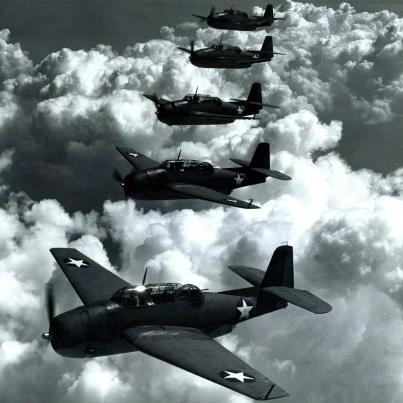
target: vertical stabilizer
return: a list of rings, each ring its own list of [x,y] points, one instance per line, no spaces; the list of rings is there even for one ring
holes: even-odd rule
[[[267,270],[263,279],[260,285],[261,288],[269,287],[282,286],[292,288],[294,287],[293,253],[293,247],[286,245],[277,248],[273,254]]]

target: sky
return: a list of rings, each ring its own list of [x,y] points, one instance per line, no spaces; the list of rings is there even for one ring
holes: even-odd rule
[[[139,283],[145,267],[149,267],[149,281],[189,282],[216,291],[247,285],[225,267],[233,263],[265,269],[275,247],[286,241],[294,247],[296,287],[314,292],[332,304],[333,312],[319,317],[294,307],[239,325],[233,333],[219,340],[228,348],[292,394],[284,402],[400,403],[403,391],[401,347],[403,297],[402,183],[403,179],[401,128],[403,99],[403,21],[399,2],[328,2],[305,3],[284,1],[280,9],[287,19],[271,28],[275,50],[286,54],[264,64],[237,71],[195,68],[175,46],[185,46],[194,38],[198,48],[216,41],[220,34],[189,17],[192,12],[208,13],[210,2],[175,2],[168,7],[165,2],[46,2],[31,0],[18,7],[0,2],[0,214],[0,401],[11,402],[158,402],[162,401],[243,403],[251,400],[139,353],[88,360],[67,359],[56,355],[39,337],[47,328],[43,297],[46,282],[55,282],[58,313],[76,306],[80,303],[48,251],[52,247],[74,246],[109,269],[116,269],[128,282]],[[273,181],[236,191],[235,196],[245,199],[252,197],[261,209],[247,211],[199,201],[149,202],[125,201],[120,186],[112,180],[113,167],[128,173],[131,167],[113,148],[117,145],[128,145],[159,161],[177,155],[181,148],[183,157],[205,159],[227,167],[231,157],[247,159],[260,141],[271,142],[273,168],[292,176],[289,182]],[[240,121],[229,125],[176,128],[156,122],[154,106],[141,93],[155,93],[175,100],[199,86],[199,91],[227,99],[245,97],[253,81],[261,81],[264,101],[281,106],[279,110],[262,110],[259,121]],[[258,49],[267,33],[224,32],[224,41]],[[243,7],[260,14],[264,5],[247,1]]]

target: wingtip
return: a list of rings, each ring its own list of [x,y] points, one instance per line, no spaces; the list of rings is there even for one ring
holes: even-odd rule
[[[270,400],[287,397],[291,395],[290,394],[277,385],[274,385],[270,390],[266,396],[264,400]]]

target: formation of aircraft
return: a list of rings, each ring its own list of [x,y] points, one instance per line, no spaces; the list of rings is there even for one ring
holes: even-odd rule
[[[279,108],[275,105],[262,103],[262,92],[260,83],[253,83],[248,96],[246,100],[236,99],[232,99],[229,101],[224,101],[217,97],[197,93],[197,88],[195,94],[187,94],[180,100],[171,101],[154,95],[142,94],[147,98],[154,102],[157,109],[156,113],[158,120],[169,125],[195,125],[224,124],[231,123],[238,119],[255,119],[256,114],[264,107]]]
[[[133,167],[133,171],[124,177],[115,170],[114,177],[122,186],[126,196],[134,199],[145,200],[194,199],[199,199],[242,208],[260,208],[250,202],[245,202],[229,195],[233,190],[239,188],[265,182],[267,177],[283,180],[290,180],[289,175],[270,169],[270,143],[259,143],[251,160],[230,159],[241,167],[217,168],[205,161],[182,159],[167,160],[161,163],[153,160],[133,149],[124,147],[116,147],[122,155]]]
[[[266,272],[245,266],[229,266],[231,270],[250,283],[251,287],[220,292],[208,292],[190,284],[167,283],[151,284],[146,283],[146,272],[141,285],[132,285],[75,249],[69,248],[55,248],[50,250],[84,305],[55,316],[55,297],[52,287],[47,288],[47,306],[49,330],[41,336],[49,342],[57,353],[66,357],[81,358],[95,357],[139,351],[154,357],[257,400],[267,400],[288,396],[287,392],[218,343],[214,338],[231,332],[238,323],[287,307],[288,302],[317,314],[328,313],[332,306],[309,292],[294,288],[293,251],[291,246],[280,246],[275,251]]]
[[[229,30],[250,31],[271,26],[275,20],[285,20],[285,18],[280,18],[274,17],[273,6],[269,3],[266,8],[263,16],[250,16],[244,11],[234,10],[232,7],[221,12],[215,12],[215,7],[212,7],[208,16],[202,16],[194,14],[192,15],[206,22],[212,28]]]
[[[189,59],[192,64],[198,67],[209,68],[222,68],[233,69],[248,68],[254,64],[258,63],[267,62],[271,60],[275,54],[283,54],[273,51],[273,41],[271,36],[266,36],[264,41],[260,50],[255,50],[247,49],[243,50],[237,46],[223,44],[221,38],[220,42],[209,47],[196,50],[194,48],[194,41],[191,41],[190,45],[190,49],[181,47],[177,48],[189,54]]]
[[[76,358],[96,357],[140,351],[257,400],[268,400],[288,396],[287,392],[219,344],[214,338],[231,332],[238,323],[285,308],[290,303],[317,314],[327,313],[332,309],[329,304],[307,291],[294,288],[293,249],[289,245],[277,247],[272,257],[266,272],[246,266],[229,266],[231,270],[250,283],[250,287],[219,292],[209,292],[191,284],[166,283],[146,284],[147,269],[141,285],[132,285],[75,249],[69,248],[52,248],[51,252],[83,303],[80,307],[55,316],[55,298],[52,286],[48,286],[46,302],[50,330],[42,335],[60,355]],[[260,142],[250,160],[231,159],[238,167],[218,168],[207,162],[177,158],[160,163],[131,148],[121,147],[116,148],[134,169],[126,177],[114,170],[114,177],[121,185],[127,197],[144,200],[199,199],[236,207],[250,209],[260,208],[251,201],[245,202],[229,195],[234,189],[265,182],[268,177],[290,181],[289,175],[270,169],[270,144]],[[246,100],[234,99],[223,101],[219,98],[195,93],[186,96],[181,100],[172,101],[153,95],[143,94],[156,105],[158,119],[169,125],[217,124],[230,123],[238,119],[253,119],[263,107],[277,107],[262,103],[261,83],[254,83]],[[191,63],[199,67],[236,69],[249,67],[253,64],[270,61],[274,57],[272,37],[267,35],[260,50],[245,50],[220,43],[204,49],[195,50],[193,40],[189,49],[178,47],[189,54]],[[231,8],[217,14],[213,7],[207,17],[197,16],[213,28],[250,31],[269,26],[275,21],[272,5],[268,5],[263,17],[254,17]]]

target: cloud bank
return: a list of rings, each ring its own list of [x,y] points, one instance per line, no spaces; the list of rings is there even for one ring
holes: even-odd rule
[[[345,2],[336,10],[288,1],[284,6],[288,20],[272,29],[276,49],[288,54],[245,71],[198,70],[175,48],[195,37],[197,48],[217,39],[217,32],[194,23],[161,29],[161,38],[132,46],[120,55],[104,44],[90,50],[61,50],[46,57],[40,64],[34,65],[18,45],[11,42],[7,29],[0,33],[0,145],[0,180],[2,230],[0,234],[0,397],[2,401],[99,402],[114,400],[148,402],[164,399],[187,402],[245,402],[250,400],[139,353],[82,361],[60,358],[39,339],[47,327],[43,304],[43,286],[51,277],[56,286],[59,313],[80,303],[50,257],[49,247],[72,245],[135,284],[140,281],[145,266],[150,267],[149,280],[189,282],[217,291],[245,284],[224,267],[235,262],[265,269],[274,247],[286,241],[294,245],[296,284],[329,300],[335,308],[329,316],[317,317],[293,307],[241,325],[221,342],[293,394],[288,402],[400,402],[402,392],[400,346],[403,273],[403,238],[401,229],[403,167],[385,177],[368,170],[354,171],[334,150],[344,136],[343,122],[350,117],[373,124],[392,120],[402,110],[402,20],[390,12],[358,13]],[[110,179],[113,166],[129,169],[114,150],[114,145],[129,144],[159,160],[176,154],[180,147],[187,158],[207,158],[225,167],[229,157],[247,158],[260,140],[272,143],[272,166],[294,177],[289,183],[273,182],[237,191],[238,197],[253,197],[263,208],[247,212],[199,202],[157,203],[154,209],[140,209],[138,203],[121,200],[120,188]],[[264,100],[281,106],[280,111],[263,110],[260,122],[237,122],[228,126],[171,128],[156,122],[153,104],[141,96],[142,92],[153,92],[175,99],[195,89],[227,98],[247,95],[251,82],[261,80]],[[266,33],[225,33],[225,41],[259,49]],[[118,252],[118,260],[106,248],[111,244]]]

